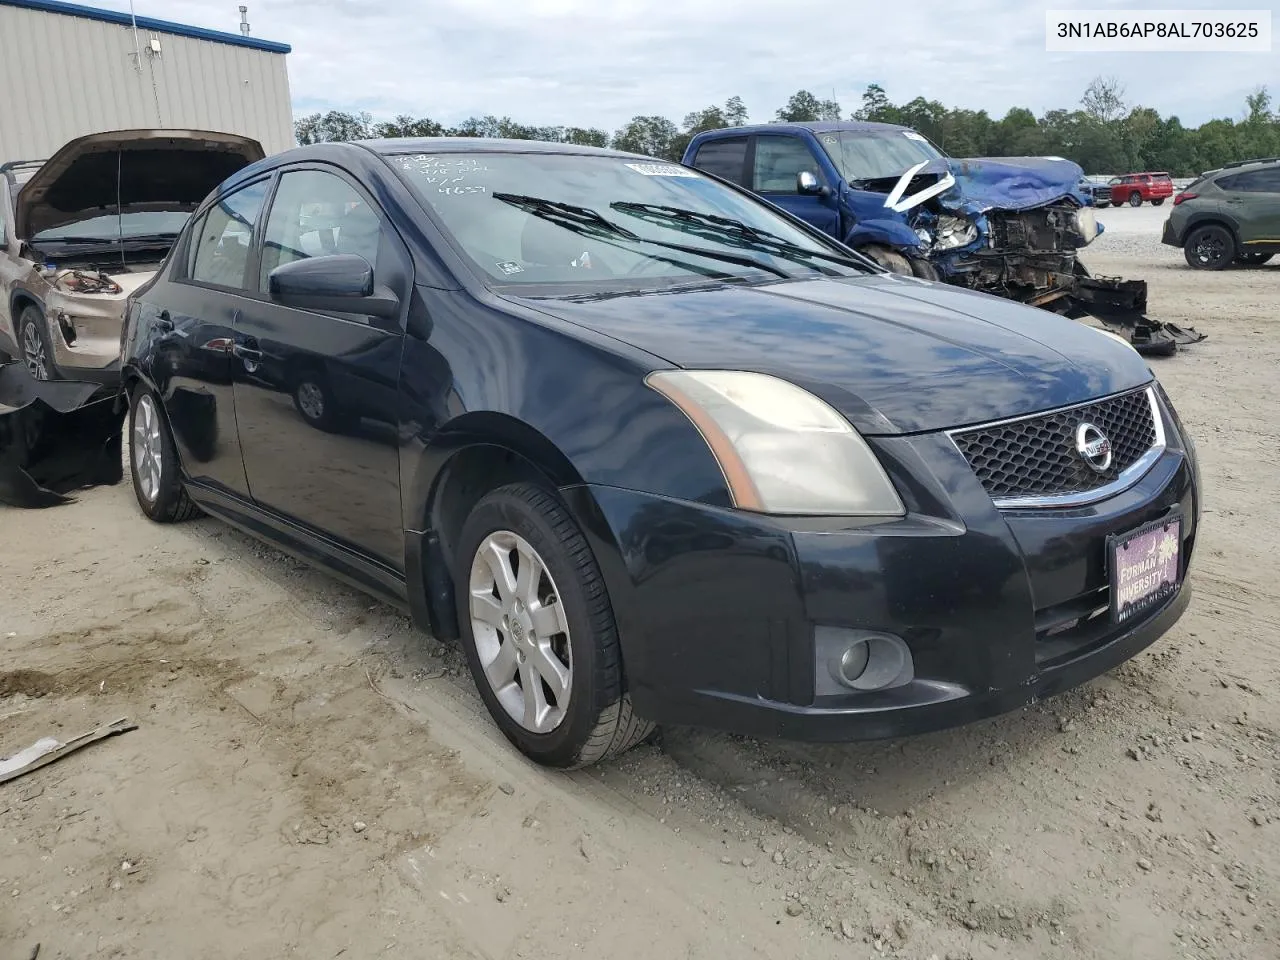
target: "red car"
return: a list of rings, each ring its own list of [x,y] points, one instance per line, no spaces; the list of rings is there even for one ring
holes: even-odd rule
[[[1113,178],[1109,182],[1111,189],[1111,202],[1113,206],[1119,206],[1126,201],[1133,207],[1138,207],[1145,201],[1149,201],[1157,207],[1174,194],[1172,179],[1167,172],[1144,172],[1128,174]]]

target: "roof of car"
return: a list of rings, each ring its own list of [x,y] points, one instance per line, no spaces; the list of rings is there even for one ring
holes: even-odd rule
[[[1228,171],[1233,172],[1280,163],[1280,157],[1272,157],[1268,158],[1258,158],[1233,162],[1225,164],[1222,167],[1203,172],[1200,176],[1207,176]]]
[[[575,154],[634,158],[641,155],[624,151],[567,143],[517,139],[462,137],[434,137],[430,138],[398,138],[355,141],[360,145],[380,154],[387,155],[422,152],[427,153],[469,153],[473,152],[506,153]]]
[[[747,135],[767,133],[808,131],[814,133],[885,131],[898,131],[911,129],[901,125],[877,122],[848,120],[844,121],[776,122],[727,128],[706,132],[717,134]]]

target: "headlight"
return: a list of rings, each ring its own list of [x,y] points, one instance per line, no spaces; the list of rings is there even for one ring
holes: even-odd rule
[[[1093,207],[1081,207],[1075,213],[1073,219],[1074,227],[1084,244],[1090,243],[1098,236],[1099,232],[1095,211]]]
[[[721,469],[736,507],[771,514],[902,516],[906,511],[890,480],[868,445],[847,420],[822,400],[784,380],[764,374],[738,371],[662,371],[649,374],[645,383],[668,398],[686,414],[706,440]]]
[[[937,221],[935,232],[936,239],[934,245],[934,250],[945,250],[957,248],[973,242],[978,236],[976,225],[968,219],[952,216],[940,216]]]

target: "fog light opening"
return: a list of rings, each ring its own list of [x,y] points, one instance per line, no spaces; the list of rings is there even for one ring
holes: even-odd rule
[[[864,692],[882,690],[909,682],[913,676],[913,663],[908,649],[902,639],[889,635],[871,635],[861,637],[848,645],[831,663],[833,678],[847,688]]]
[[[65,343],[69,346],[74,345],[77,337],[77,333],[72,319],[64,312],[60,311],[57,315],[58,324]]]

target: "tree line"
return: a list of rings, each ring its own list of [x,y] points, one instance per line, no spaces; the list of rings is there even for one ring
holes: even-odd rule
[[[1130,104],[1119,81],[1101,76],[1090,83],[1075,109],[1050,110],[1038,118],[1027,108],[1015,107],[997,120],[984,111],[955,108],[921,97],[895,105],[880,84],[870,84],[849,119],[887,122],[913,127],[953,157],[1008,156],[1059,156],[1074,160],[1090,175],[1154,169],[1185,177],[1238,160],[1280,156],[1280,116],[1265,85],[1247,95],[1241,117],[1213,119],[1193,128],[1183,126],[1177,116],[1162,117],[1154,108]],[[335,110],[297,118],[294,131],[299,144],[390,137],[491,137],[544,140],[619,149],[679,161],[692,137],[703,131],[747,124],[749,113],[742,99],[735,96],[724,103],[688,113],[679,125],[660,115],[638,115],[613,133],[597,128],[528,125],[503,116],[472,117],[450,128],[428,118],[401,116],[377,123],[368,112],[354,114]],[[841,104],[800,89],[774,112],[777,123],[846,119]]]

